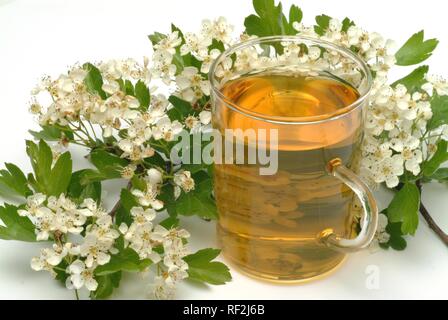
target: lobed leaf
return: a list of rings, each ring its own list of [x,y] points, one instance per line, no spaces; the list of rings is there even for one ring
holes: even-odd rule
[[[122,274],[122,272],[115,272],[117,273],[107,274],[109,275],[99,276],[95,277],[98,283],[98,287],[96,291],[92,292],[90,296],[93,299],[104,299],[110,297],[112,294],[114,289],[118,288],[121,280]]]
[[[432,97],[431,102],[431,106],[433,114],[433,115],[427,126],[428,129],[431,130],[435,129],[442,125],[447,124],[448,124],[448,96],[440,96],[436,94],[435,93]]]
[[[0,206],[0,218],[5,226],[0,226],[0,239],[7,240],[14,240],[28,242],[36,242],[35,228],[32,222],[27,217],[23,217],[18,214],[18,207],[11,205],[5,203],[4,206]]]
[[[43,140],[40,140],[39,145],[37,145],[31,141],[27,141],[27,153],[31,161],[34,172],[34,176],[29,176],[28,180],[37,191],[50,195],[58,196],[62,193],[66,192],[71,179],[72,169],[72,162],[70,152],[63,153],[56,162],[54,166],[52,166],[53,160],[53,155],[51,150],[47,143]]]
[[[121,193],[120,194],[120,206],[117,212],[116,217],[116,224],[119,225],[122,223],[126,223],[128,226],[133,223],[133,219],[130,212],[133,207],[135,207],[139,206],[139,204],[136,199],[134,195],[127,189],[122,189]]]
[[[408,92],[412,93],[418,90],[420,90],[422,85],[426,83],[425,76],[428,73],[429,67],[425,65],[419,67],[414,70],[408,75],[403,78],[398,80],[392,84],[392,88],[400,84],[404,85],[407,88]]]
[[[82,203],[85,199],[90,198],[98,202],[98,204],[101,200],[101,193],[102,187],[100,181],[93,181],[83,185],[84,176],[89,173],[89,169],[85,169],[83,170],[77,171],[73,173],[69,184],[68,191],[68,196],[77,203]]]
[[[177,198],[175,209],[177,214],[189,216],[192,215],[197,215],[205,218],[216,219],[218,215],[215,201],[212,197],[213,183],[211,177],[204,171],[200,171],[192,175],[195,182],[195,189],[187,193],[182,192],[178,199]]]
[[[437,46],[439,42],[437,39],[431,39],[424,41],[424,30],[416,33],[409,38],[403,46],[399,49],[395,55],[397,61],[396,62],[397,65],[404,66],[414,65],[420,63],[424,61],[430,57]]]
[[[395,195],[393,199],[389,205],[387,209],[387,213],[390,221],[395,223],[402,222],[401,229],[403,234],[414,234],[418,226],[418,213],[420,205],[420,194],[418,189],[416,185],[412,183],[406,183]]]
[[[8,170],[0,170],[0,185],[3,186],[3,193],[9,193],[21,196],[26,197],[32,194],[31,190],[28,186],[28,182],[26,177],[24,173],[15,165],[10,163],[5,163],[6,169]]]
[[[90,92],[98,94],[101,98],[105,100],[107,97],[107,95],[102,88],[103,84],[103,81],[101,73],[97,67],[90,63],[86,63],[82,66],[87,72],[87,74],[85,78],[84,77],[84,82],[87,88]]]
[[[187,263],[189,267],[188,269],[189,279],[201,282],[204,282],[216,285],[220,285],[230,281],[231,279],[231,275],[227,266],[219,262],[211,261],[219,255],[220,251],[219,249],[204,249],[183,258]]]

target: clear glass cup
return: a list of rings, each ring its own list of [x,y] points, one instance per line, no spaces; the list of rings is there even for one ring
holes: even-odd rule
[[[218,236],[225,257],[247,274],[264,279],[282,282],[302,281],[328,273],[343,261],[347,253],[365,248],[372,240],[377,229],[378,212],[374,197],[369,189],[356,174],[363,134],[364,111],[372,84],[372,78],[368,67],[358,56],[347,49],[321,40],[298,36],[276,36],[249,40],[236,45],[221,54],[213,64],[209,76],[212,88],[213,127],[222,134],[224,143],[230,143],[225,136],[226,129],[255,130],[258,144],[252,145],[246,136],[231,138],[234,143],[242,145],[246,156],[253,148],[277,155],[278,167],[274,174],[266,175],[260,173],[265,164],[222,160],[215,163],[214,177],[215,187],[214,191],[219,214],[218,227]],[[348,105],[328,113],[303,116],[296,116],[264,114],[237,104],[225,91],[226,86],[232,81],[259,74],[313,77],[333,77],[355,89],[360,96]],[[268,134],[260,134],[258,129],[264,129]]]

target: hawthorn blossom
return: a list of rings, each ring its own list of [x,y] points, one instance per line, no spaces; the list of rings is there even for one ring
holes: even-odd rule
[[[183,171],[176,172],[174,175],[174,179],[173,180],[176,185],[180,187],[186,192],[193,190],[195,186],[195,182],[194,181],[191,177],[191,173],[188,171],[181,170]]]
[[[67,272],[71,275],[67,278],[66,285],[67,289],[74,289],[78,290],[84,287],[90,291],[94,291],[98,288],[98,283],[94,277],[94,268],[88,267],[81,260],[77,260],[71,263],[67,269]]]

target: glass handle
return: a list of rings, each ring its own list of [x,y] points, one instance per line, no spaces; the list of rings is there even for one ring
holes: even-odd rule
[[[374,237],[377,228],[378,220],[378,208],[374,196],[366,184],[355,174],[344,166],[339,158],[337,158],[330,161],[327,166],[327,171],[333,176],[340,180],[353,190],[359,199],[363,208],[363,214],[360,223],[360,231],[355,239],[347,239],[335,234],[331,228],[326,229],[319,234],[319,240],[330,247],[345,252],[351,252],[360,250],[368,246]]]

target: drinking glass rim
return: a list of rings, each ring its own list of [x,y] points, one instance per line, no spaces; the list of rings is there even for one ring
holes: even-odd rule
[[[254,119],[261,121],[278,124],[313,124],[326,122],[338,119],[346,115],[359,108],[370,94],[372,87],[373,80],[371,72],[365,61],[362,60],[360,56],[356,54],[347,48],[335,44],[328,41],[307,36],[295,35],[290,36],[282,35],[274,36],[260,37],[240,42],[230,47],[221,53],[212,63],[208,76],[211,86],[212,91],[226,104],[226,106],[234,111]],[[282,42],[287,41],[296,42],[301,41],[306,44],[312,44],[333,50],[355,61],[360,67],[366,76],[367,86],[365,92],[361,93],[357,100],[342,108],[331,113],[320,115],[304,117],[273,116],[249,111],[244,108],[240,108],[226,97],[220,90],[218,81],[214,75],[216,69],[220,62],[240,49],[254,45],[269,42]]]

